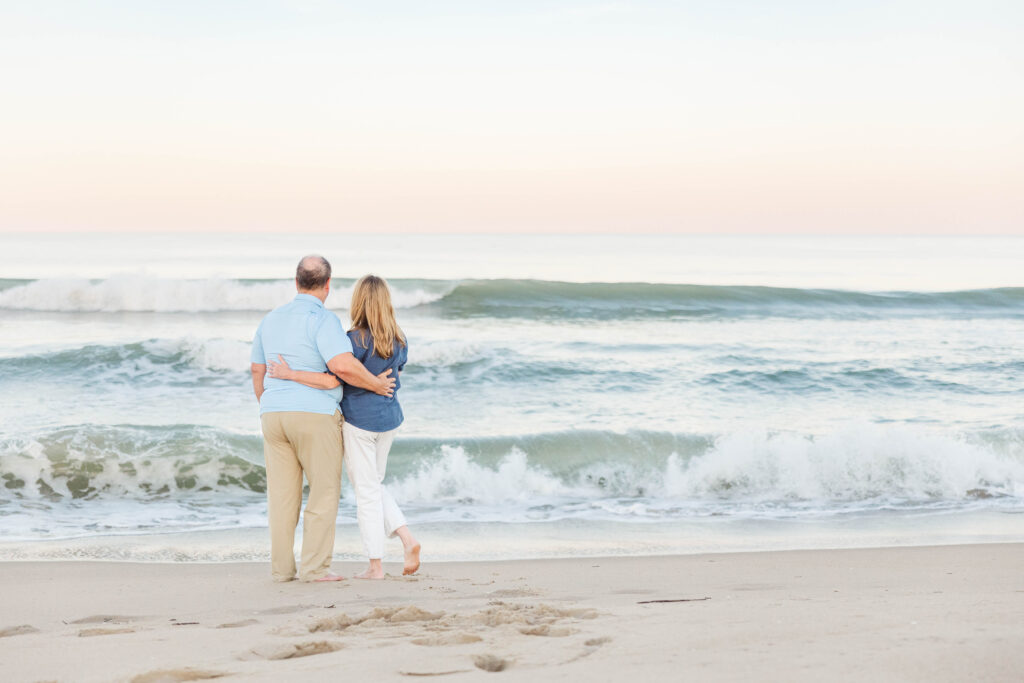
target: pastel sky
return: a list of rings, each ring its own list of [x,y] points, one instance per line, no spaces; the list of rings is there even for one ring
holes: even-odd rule
[[[1024,2],[1004,1],[743,0],[602,2],[462,1],[320,2],[313,0],[0,1],[0,231],[228,231],[577,232],[1024,233]]]

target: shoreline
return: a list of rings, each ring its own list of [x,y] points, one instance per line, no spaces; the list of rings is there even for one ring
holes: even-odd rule
[[[488,563],[543,562],[634,559],[658,559],[726,555],[753,555],[770,553],[830,552],[932,548],[943,548],[1000,545],[1024,545],[1024,541],[1015,538],[1008,540],[984,540],[942,543],[927,541],[880,545],[856,545],[801,547],[778,547],[725,549],[717,551],[697,550],[690,552],[658,552],[626,554],[588,554],[584,553],[562,556],[539,556],[447,559],[435,561],[432,565],[467,565]],[[258,566],[269,564],[269,556],[264,559],[230,559],[226,560],[192,559],[179,560],[165,559],[142,559],[107,557],[44,557],[27,559],[0,557],[0,567],[5,565],[106,564],[120,565],[192,566]],[[333,565],[346,565],[361,566],[362,561],[352,559],[352,554],[336,555],[332,561]],[[398,565],[400,554],[389,549],[384,560],[385,564]]]
[[[1024,620],[1024,543],[739,552],[685,555],[450,562],[426,563],[416,577],[395,576],[397,564],[385,562],[390,578],[375,583],[350,579],[336,584],[272,583],[266,562],[175,563],[73,560],[0,562],[0,679],[12,681],[67,680],[182,681],[224,676],[267,681],[294,675],[310,680],[336,680],[339,673],[355,672],[392,681],[427,674],[462,680],[496,669],[517,680],[616,679],[643,673],[675,680],[695,675],[700,680],[748,680],[769,670],[779,680],[968,680],[1014,680],[1024,668]],[[334,569],[349,577],[362,563],[335,562]]]
[[[465,522],[456,525],[435,522],[415,523],[414,530],[429,543],[433,562],[456,562],[618,557],[650,557],[718,553],[915,547],[996,543],[1024,543],[1024,526],[1020,515],[997,510],[972,510],[923,514],[863,514],[840,519],[732,519],[664,520],[658,523],[607,521],[541,521],[529,523]],[[162,533],[123,533],[65,538],[0,541],[0,562],[104,561],[183,564],[192,563],[269,562],[268,530],[263,526],[234,529],[185,530]],[[337,525],[334,562],[361,560],[358,526],[347,521]],[[401,559],[400,547],[396,542],[385,545],[385,561]]]

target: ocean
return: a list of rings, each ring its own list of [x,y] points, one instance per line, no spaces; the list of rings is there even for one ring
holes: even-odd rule
[[[322,253],[332,262],[336,278],[327,304],[345,323],[353,279],[370,271],[388,278],[411,351],[400,395],[406,418],[390,457],[387,483],[424,546],[424,561],[1007,541],[1024,539],[1024,237],[900,237],[537,235],[1,235],[0,244],[0,558],[219,562],[268,559],[264,470],[257,408],[248,375],[249,342],[262,315],[294,296],[294,265],[304,253]],[[353,499],[346,480],[339,515],[337,559],[361,558]]]

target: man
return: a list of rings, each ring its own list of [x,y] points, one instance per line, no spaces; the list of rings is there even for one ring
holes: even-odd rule
[[[296,271],[296,298],[268,314],[260,324],[253,341],[251,370],[253,386],[260,408],[266,466],[269,526],[271,537],[272,576],[277,582],[295,579],[294,536],[302,501],[303,473],[309,483],[309,495],[303,518],[303,534],[299,578],[304,581],[330,581],[344,578],[328,573],[332,557],[341,481],[342,455],[341,415],[338,406],[342,391],[334,376],[320,389],[267,376],[267,360],[282,357],[292,368],[320,372],[330,372],[348,383],[389,397],[396,383],[389,370],[376,377],[354,358],[350,341],[336,315],[323,307],[330,290],[331,266],[322,256],[304,256]]]

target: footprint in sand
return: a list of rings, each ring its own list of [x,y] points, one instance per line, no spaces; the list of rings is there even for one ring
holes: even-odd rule
[[[444,612],[428,612],[414,606],[377,608],[359,617],[349,617],[346,613],[319,620],[309,627],[309,632],[332,631],[342,631],[352,626],[367,623],[391,624],[416,622],[435,621],[444,616]]]
[[[135,676],[131,679],[131,683],[178,683],[188,681],[206,680],[224,677],[230,674],[222,672],[207,671],[186,668],[178,669],[156,670]]]
[[[585,647],[583,652],[562,663],[563,664],[567,664],[575,662],[587,657],[598,651],[600,647],[612,641],[612,638],[608,637],[598,637],[596,638],[588,639],[583,643]]]
[[[372,611],[367,618],[382,618],[391,623],[406,622],[431,621],[436,620],[444,616],[444,612],[429,612],[421,609],[415,606],[408,606],[399,608],[378,608]]]
[[[483,640],[480,636],[466,633],[446,633],[427,637],[417,638],[410,641],[412,644],[429,647],[444,646],[451,646],[469,644],[480,642]]]
[[[504,670],[511,665],[511,661],[491,654],[477,655],[473,660],[475,666],[480,669],[489,672],[499,672]]]
[[[257,658],[269,660],[284,660],[330,653],[342,649],[345,645],[324,641],[313,641],[315,642],[296,643],[285,645],[272,645],[264,647],[255,648],[245,655],[241,656],[240,659],[250,659]]]
[[[405,671],[399,671],[400,675],[412,677],[429,677],[450,675],[462,673],[472,672],[472,669],[460,669],[456,670],[434,671],[425,672]]]
[[[72,624],[97,624],[102,623],[125,624],[144,619],[146,617],[125,615],[113,615],[99,614],[81,618],[67,623]]]
[[[534,597],[539,595],[539,593],[535,591],[527,589],[502,589],[493,591],[487,594],[490,597],[494,597],[498,598],[503,597]]]
[[[128,628],[92,628],[88,629],[83,629],[78,632],[78,637],[87,637],[109,635],[130,633],[134,633],[136,629]]]
[[[37,632],[40,631],[31,625],[20,625],[17,626],[0,629],[0,638]]]
[[[275,615],[290,614],[320,607],[319,605],[292,605],[268,609],[257,612],[257,614],[266,615]]]
[[[521,634],[534,636],[557,637],[566,637],[577,631],[566,628],[554,628],[549,625],[545,624],[532,627],[519,629]]]
[[[220,629],[231,628],[240,628],[261,623],[255,619],[247,619],[241,621],[225,623],[219,625],[214,628]]]
[[[539,626],[552,623],[564,618],[589,619],[596,618],[598,614],[595,610],[587,608],[575,608],[563,609],[544,604],[534,605],[505,603],[501,601],[491,601],[486,609],[473,615],[465,617],[475,623],[491,627],[495,627],[507,624],[521,624],[526,627]]]

